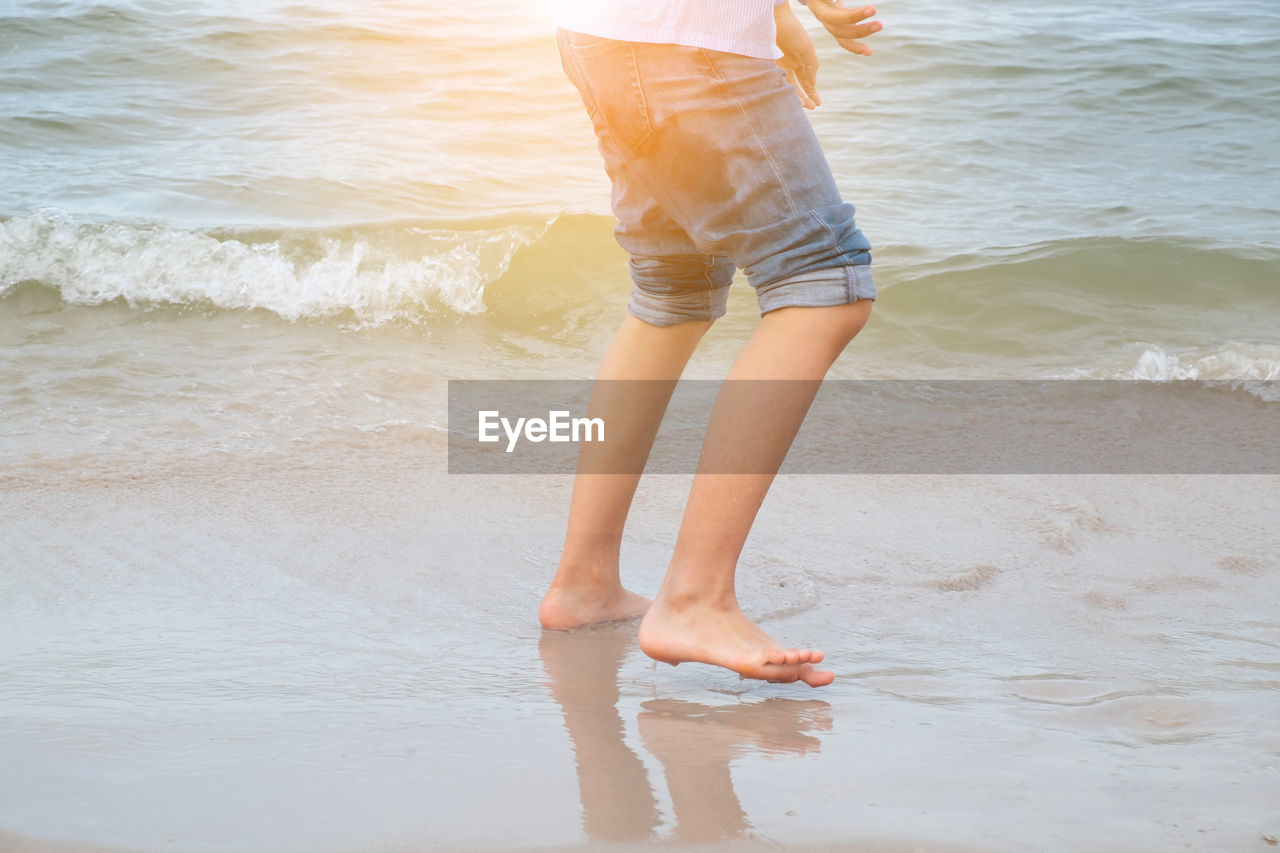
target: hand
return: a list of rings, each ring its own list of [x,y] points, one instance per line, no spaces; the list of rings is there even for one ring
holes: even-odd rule
[[[816,84],[819,61],[812,39],[787,2],[775,7],[776,43],[784,55],[775,62],[786,72],[788,82],[796,87],[797,95],[806,109],[813,109],[821,103]]]
[[[867,21],[877,13],[873,5],[847,9],[839,5],[837,0],[810,0],[808,6],[814,15],[833,36],[844,49],[857,54],[868,56],[872,54],[872,49],[859,40],[882,30],[882,25],[877,21]]]

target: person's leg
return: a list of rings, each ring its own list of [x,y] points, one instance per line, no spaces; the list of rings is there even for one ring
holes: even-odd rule
[[[699,464],[670,566],[658,595],[640,626],[640,646],[650,657],[673,664],[696,661],[723,666],[747,677],[787,682],[801,680],[815,687],[832,682],[834,674],[814,667],[824,657],[820,651],[789,648],[776,642],[740,612],[735,593],[736,564],[753,521],[828,368],[865,323],[873,302],[867,298],[839,306],[782,308],[767,313],[735,364],[713,410]]]
[[[829,366],[866,322],[876,292],[870,271],[870,244],[855,224],[853,207],[843,201],[817,139],[791,87],[768,61],[709,51],[682,52],[635,45],[632,56],[644,83],[651,136],[627,165],[662,207],[705,251],[724,256],[746,273],[759,298],[763,320],[732,370],[713,411],[674,554],[663,585],[640,627],[641,648],[652,657],[669,662],[700,661],[724,666],[745,676],[820,685],[835,677],[814,667],[822,653],[779,645],[741,613],[734,592],[735,567],[751,525]],[[711,78],[716,86],[698,85]]]
[[[711,321],[689,321],[669,326],[656,326],[631,316],[626,318],[602,361],[588,414],[603,419],[610,429],[609,446],[639,462],[639,466],[596,457],[582,463],[575,479],[564,546],[556,573],[540,605],[539,618],[543,627],[563,630],[593,623],[638,618],[649,607],[649,599],[624,589],[619,578],[619,554],[624,526],[647,453],[658,430],[672,389],[705,331],[711,326]],[[596,452],[594,448],[583,445],[584,453]],[[637,393],[651,398],[637,401]],[[609,382],[627,382],[626,388]]]
[[[661,166],[636,153],[651,130],[633,45],[560,31],[559,41],[566,72],[579,90],[596,131],[599,148],[612,184],[612,208],[618,220],[616,237],[629,256],[633,287],[627,316],[603,359],[587,412],[608,424],[609,440],[602,445],[582,444],[561,560],[538,612],[544,628],[568,629],[598,622],[636,618],[648,608],[649,599],[626,590],[619,580],[619,554],[625,521],[646,459],[676,383],[703,334],[724,311],[734,268],[727,258],[706,252],[655,198],[640,172]]]
[[[653,657],[674,662],[698,660],[723,665],[748,676],[821,684],[833,678],[812,668],[820,653],[782,648],[740,614],[732,591],[736,562],[754,517],[828,367],[866,320],[875,291],[868,271],[869,245],[853,221],[853,208],[841,199],[822,152],[786,78],[770,61],[677,46],[622,43],[561,33],[562,56],[592,118],[613,185],[618,241],[632,256],[634,315],[647,320],[649,312],[700,310],[681,319],[709,320],[723,313],[723,289],[734,265],[744,270],[759,295],[764,319],[731,373],[729,379],[786,379],[770,394],[734,393],[730,382],[716,405],[673,561],[658,600],[641,626],[642,648]],[[576,557],[568,577],[604,576],[617,597],[617,544],[637,480],[630,478],[574,492],[583,525],[571,518]],[[706,259],[726,259],[716,268],[648,269],[636,263],[670,257],[682,242]],[[751,474],[722,475],[719,454],[742,455]],[[739,425],[747,423],[752,444],[734,449]],[[646,454],[653,435],[636,426]],[[654,432],[666,402],[652,410]],[[632,348],[620,345],[618,355],[630,357]]]

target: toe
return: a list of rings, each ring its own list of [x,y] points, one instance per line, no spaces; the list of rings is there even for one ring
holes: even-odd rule
[[[785,665],[788,663],[787,658],[788,650],[779,648],[762,649],[760,659],[764,665]]]
[[[791,666],[780,666],[771,668],[773,671],[765,679],[771,683],[794,683],[802,678],[797,667]]]
[[[811,687],[817,687],[829,685],[834,681],[834,672],[821,670],[809,664],[803,664],[798,669],[798,679],[803,681]]]

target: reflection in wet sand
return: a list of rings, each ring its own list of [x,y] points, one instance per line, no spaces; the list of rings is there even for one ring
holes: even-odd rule
[[[554,699],[560,704],[574,748],[583,814],[583,828],[591,839],[605,841],[633,841],[651,837],[659,824],[657,805],[642,761],[624,742],[624,724],[618,712],[618,672],[629,647],[635,644],[634,627],[617,627],[591,631],[569,632],[544,631],[538,648]]]
[[[803,754],[820,750],[820,739],[804,732],[832,728],[831,707],[824,701],[775,698],[756,703],[715,707],[679,700],[655,700],[647,702],[637,720],[644,745],[662,763],[676,818],[676,836],[682,840],[703,841],[741,837],[752,827],[735,793],[730,774],[730,761],[748,751]]]
[[[675,836],[684,841],[708,841],[746,837],[752,825],[733,788],[729,762],[748,753],[805,754],[818,752],[822,743],[815,733],[832,729],[832,707],[826,701],[772,698],[760,702],[715,706],[674,699],[645,701],[637,722],[643,745],[663,767],[676,821]],[[658,808],[643,762],[624,742],[625,727],[618,709],[618,670],[635,643],[634,628],[623,627],[568,633],[544,631],[539,649],[554,699],[561,705],[576,757],[584,829],[592,840],[614,841],[638,840],[654,836],[660,823]]]

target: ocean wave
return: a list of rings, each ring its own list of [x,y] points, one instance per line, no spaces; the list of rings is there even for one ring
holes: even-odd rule
[[[0,297],[18,285],[31,281],[57,290],[65,303],[90,306],[121,300],[131,305],[160,304],[204,305],[227,309],[266,309],[290,320],[345,314],[374,325],[400,319],[419,319],[446,311],[464,315],[484,312],[485,288],[505,273],[517,251],[543,237],[552,220],[531,218],[453,227],[402,223],[319,230],[255,231],[184,230],[156,225],[81,222],[51,211],[0,222]]]
[[[1156,381],[1198,380],[1245,391],[1267,402],[1280,402],[1280,345],[1260,345],[1237,343],[1180,352],[1175,352],[1151,343],[1134,342],[1103,364],[1090,368],[1080,368],[1055,378],[1076,379],[1110,379]]]
[[[331,318],[363,326],[425,324],[479,315],[531,335],[552,334],[618,311],[630,287],[625,256],[613,241],[611,216],[546,212],[514,213],[486,220],[371,223],[308,229],[186,229],[150,224],[83,221],[47,211],[0,222],[0,300],[23,284],[49,287],[65,304],[248,310],[263,309],[290,320]],[[888,344],[914,342],[923,352],[1033,355],[1057,348],[1064,359],[1092,349],[1087,365],[1108,364],[1117,356],[1112,342],[1144,340],[1182,354],[1190,342],[1275,344],[1274,317],[1280,314],[1280,252],[1259,246],[1228,246],[1177,238],[1085,237],[942,256],[917,247],[889,245],[877,251],[875,268],[882,296],[876,321]],[[1222,371],[1241,378],[1269,378],[1280,359],[1272,350],[1233,361],[1228,350],[1174,363],[1154,354],[1114,368],[1177,378],[1179,370]]]

